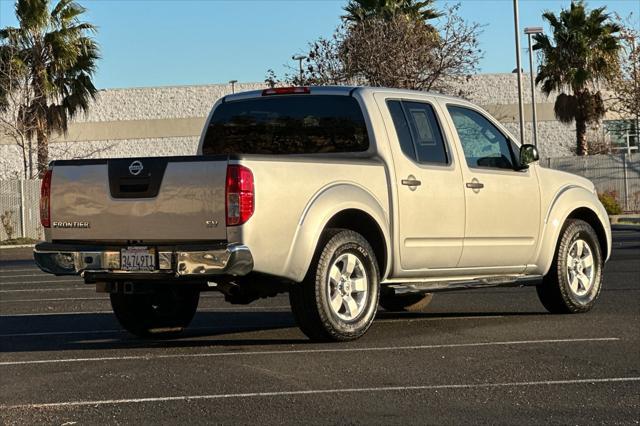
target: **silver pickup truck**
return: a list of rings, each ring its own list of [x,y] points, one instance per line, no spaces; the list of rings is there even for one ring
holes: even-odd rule
[[[459,99],[415,91],[354,87],[299,87],[269,89],[225,96],[215,104],[205,126],[196,156],[54,161],[42,182],[41,217],[47,241],[36,245],[34,256],[41,270],[58,275],[81,275],[87,284],[95,284],[98,291],[109,293],[114,312],[123,327],[138,336],[183,330],[194,316],[201,291],[221,291],[230,303],[244,303],[287,292],[296,321],[308,338],[324,340],[351,340],[362,336],[371,325],[379,304],[386,310],[423,310],[434,292],[507,285],[535,285],[544,308],[555,313],[574,313],[590,311],[601,291],[603,265],[612,251],[609,220],[591,182],[580,177],[539,167],[536,147],[520,144],[493,118],[479,107]]]

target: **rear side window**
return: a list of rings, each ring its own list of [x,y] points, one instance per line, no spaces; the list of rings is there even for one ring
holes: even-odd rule
[[[388,107],[391,114],[402,151],[408,157],[419,163],[425,163],[448,164],[448,158],[443,137],[432,106],[425,103],[393,100],[387,102]]]
[[[364,117],[359,104],[352,96],[326,95],[290,95],[288,96],[272,96],[222,103],[216,108],[205,135],[203,146],[203,155],[228,154],[302,154],[348,152],[361,152],[369,149],[369,141]]]

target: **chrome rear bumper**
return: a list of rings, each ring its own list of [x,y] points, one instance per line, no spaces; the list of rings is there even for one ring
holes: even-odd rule
[[[120,269],[120,250],[116,247],[86,247],[75,245],[40,243],[34,248],[34,258],[40,269],[46,272],[58,275],[83,275],[87,273],[105,275],[116,277],[125,277],[132,274],[139,275],[164,275],[178,277],[191,277],[215,275],[228,275],[239,276],[248,274],[253,268],[253,259],[250,251],[246,246],[238,244],[231,244],[223,246],[211,247],[183,246],[161,247],[157,248],[156,270],[147,272],[143,271],[124,271]]]

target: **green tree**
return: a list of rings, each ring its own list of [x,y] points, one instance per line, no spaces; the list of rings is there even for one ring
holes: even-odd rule
[[[545,94],[558,93],[554,107],[555,116],[564,123],[576,122],[577,155],[588,155],[588,147],[586,136],[587,124],[599,121],[605,114],[603,99],[598,87],[599,83],[611,81],[619,70],[618,55],[620,44],[617,35],[621,28],[611,21],[609,14],[605,13],[606,6],[587,11],[583,0],[572,1],[570,9],[563,9],[558,16],[548,11],[543,14],[543,18],[550,24],[553,39],[543,34],[534,35],[535,43],[533,49],[541,52],[542,60],[536,80]]]
[[[98,46],[91,36],[97,30],[92,24],[80,21],[85,9],[72,0],[60,0],[53,8],[48,0],[16,0],[15,11],[19,26],[0,29],[0,70],[11,69],[21,72],[18,76],[0,72],[0,109],[5,109],[10,103],[8,99],[17,81],[23,81],[30,94],[18,108],[25,110],[23,128],[27,129],[29,139],[36,138],[38,169],[41,176],[45,172],[48,162],[48,142],[52,133],[62,133],[67,131],[68,123],[78,112],[88,110],[90,100],[94,99],[97,91],[92,81],[99,55]],[[6,66],[10,59],[12,67]]]
[[[433,8],[434,0],[349,0],[348,4],[344,8],[346,14],[342,18],[349,22],[361,22],[372,17],[389,20],[401,14],[418,20],[425,21],[437,18],[442,15]]]

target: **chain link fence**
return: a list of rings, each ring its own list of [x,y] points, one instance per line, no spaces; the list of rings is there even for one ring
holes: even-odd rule
[[[26,238],[41,239],[43,235],[42,227],[40,223],[39,214],[40,180],[0,180],[0,217],[2,224],[0,228],[0,241],[15,238]]]
[[[594,183],[599,193],[608,192],[615,192],[619,203],[625,211],[640,211],[640,152],[635,154],[605,155],[599,155],[580,157],[549,158],[541,161],[542,166],[572,173],[588,178]],[[0,180],[0,215],[3,223],[0,229],[0,241],[19,237],[38,239],[42,238],[43,232],[39,219],[39,204],[40,180]]]
[[[627,153],[613,155],[598,155],[579,157],[548,158],[541,161],[542,166],[564,171],[582,176],[592,181],[599,193],[612,192],[623,210],[636,212],[640,211],[640,153],[627,154]]]

